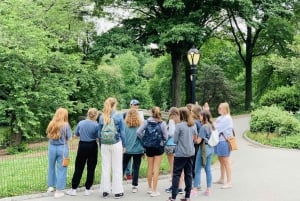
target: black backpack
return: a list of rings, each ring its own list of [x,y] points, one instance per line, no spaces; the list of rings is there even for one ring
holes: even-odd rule
[[[147,121],[147,125],[145,129],[143,138],[142,139],[142,144],[144,148],[157,148],[161,147],[161,141],[163,140],[161,126],[160,127],[161,122],[157,122]]]

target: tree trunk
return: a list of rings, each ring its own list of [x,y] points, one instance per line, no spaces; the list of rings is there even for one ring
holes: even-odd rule
[[[254,44],[252,44],[252,32],[250,27],[248,27],[247,30],[246,46],[246,50],[245,65],[245,103],[245,109],[246,111],[250,111],[251,110],[252,94],[252,66],[253,52]]]
[[[181,54],[175,50],[176,51],[171,51],[171,59],[172,65],[173,71],[172,69],[171,92],[172,102],[172,106],[179,107],[181,106],[181,62],[182,64],[181,58]]]

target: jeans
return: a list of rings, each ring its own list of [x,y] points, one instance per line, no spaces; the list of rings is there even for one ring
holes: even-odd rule
[[[132,173],[131,168],[131,160],[129,160],[127,166],[125,170],[125,175],[128,176],[126,175],[131,175],[132,174],[131,171]],[[123,166],[124,166],[124,165],[123,164]],[[124,171],[123,170],[123,172],[124,172]]]
[[[80,141],[78,147],[77,154],[75,162],[75,170],[72,179],[72,189],[76,189],[79,185],[85,166],[86,163],[87,165],[87,175],[85,184],[85,188],[89,190],[93,183],[94,179],[95,169],[97,164],[98,150],[98,146],[96,141],[90,142],[84,142]]]
[[[212,149],[212,150],[208,150],[208,148],[206,150],[207,151],[206,160],[206,164],[204,168],[205,170],[206,176],[206,180],[207,186],[209,189],[212,185],[212,179],[211,166],[212,154],[213,156],[213,148],[209,148],[210,149]],[[195,187],[200,187],[201,181],[201,176],[202,162],[202,158],[201,160],[202,152],[200,148],[198,152],[197,152],[195,168],[194,186]],[[208,146],[207,144],[206,146]]]
[[[51,187],[56,187],[57,190],[61,190],[65,189],[66,185],[67,175],[67,167],[63,167],[62,165],[63,155],[68,158],[69,154],[68,145],[55,145],[49,144],[48,149],[48,186]]]
[[[143,155],[144,154],[126,154],[126,152],[123,156],[123,174],[126,173],[126,170],[128,162],[133,158],[132,171],[132,185],[134,186],[138,186],[139,171],[140,169],[141,159]]]
[[[175,200],[178,193],[178,190],[179,182],[182,172],[183,169],[184,171],[185,191],[185,198],[190,198],[190,194],[192,187],[192,176],[193,160],[194,156],[190,156],[192,157],[174,157],[174,166],[173,170],[172,187],[172,199],[174,199]]]

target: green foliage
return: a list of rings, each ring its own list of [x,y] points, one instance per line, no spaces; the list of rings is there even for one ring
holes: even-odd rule
[[[259,102],[260,107],[261,106],[267,106],[276,105],[283,108],[288,111],[295,112],[299,110],[300,110],[300,91],[294,86],[291,87],[280,87],[274,90],[271,90],[264,94],[261,98]]]
[[[22,152],[24,152],[28,150],[27,145],[27,144],[23,142],[18,145],[9,147],[8,149],[7,147],[7,153],[10,155],[16,154]]]
[[[283,110],[276,106],[272,106],[268,107],[265,106],[256,110],[251,113],[250,127],[250,131],[255,133],[260,132],[276,133],[281,136],[285,136],[296,135],[300,133],[300,123],[292,114],[288,112]]]

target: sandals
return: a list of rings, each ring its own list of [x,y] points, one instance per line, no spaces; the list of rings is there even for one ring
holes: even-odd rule
[[[216,184],[225,184],[225,182],[221,180],[219,180],[212,183]]]
[[[222,186],[221,189],[227,189],[232,188],[232,185],[230,184],[226,184]]]

